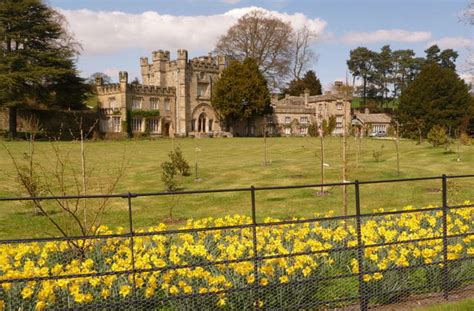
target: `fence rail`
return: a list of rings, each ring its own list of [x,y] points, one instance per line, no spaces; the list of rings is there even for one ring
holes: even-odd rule
[[[73,281],[79,279],[104,278],[112,275],[118,279],[114,299],[107,297],[98,300],[96,289],[89,286],[94,299],[78,303],[74,293],[66,294],[67,298],[59,303],[36,297],[35,303],[45,300],[45,308],[86,309],[108,308],[153,309],[168,308],[185,310],[226,308],[231,309],[288,309],[328,307],[335,307],[357,303],[362,311],[382,303],[392,303],[417,293],[440,292],[446,301],[454,289],[469,289],[469,295],[474,294],[472,283],[474,279],[472,211],[474,204],[448,205],[448,179],[474,178],[473,175],[440,176],[430,177],[289,186],[258,187],[170,192],[132,193],[100,195],[0,198],[0,202],[13,201],[113,198],[126,199],[128,210],[128,233],[0,240],[0,248],[27,246],[36,243],[54,243],[80,241],[89,245],[91,252],[103,249],[104,245],[120,244],[127,249],[128,269],[115,269],[111,266],[86,272],[69,272],[53,273],[52,262],[46,275],[14,276],[8,269],[0,268],[0,311],[3,303],[10,309],[21,307],[28,309],[29,298],[42,292],[43,282]],[[133,199],[140,197],[218,193],[224,192],[249,192],[250,222],[241,224],[142,232],[137,232],[133,224]],[[354,187],[355,214],[349,215],[261,222],[257,220],[257,192],[320,187]],[[241,237],[241,245],[248,245],[244,254],[236,258],[215,260],[196,258],[162,266],[142,266],[144,246],[153,254],[153,238],[180,236],[191,234],[196,240],[204,234],[207,238],[214,234],[232,234],[237,231],[233,238]],[[440,205],[435,207],[365,213],[361,211],[361,194],[363,185],[375,184],[415,182],[439,179],[441,187]],[[179,276],[180,269],[190,273],[197,268],[203,269],[217,278],[236,265],[249,263],[253,266],[247,277],[253,277],[252,281],[215,288],[200,292],[194,288],[190,291],[183,285],[179,294],[172,293],[166,288],[159,292],[155,287],[152,294],[146,292],[140,280],[172,272],[171,276]],[[342,242],[324,247],[289,251],[277,253],[266,250],[261,240],[269,243],[264,236],[272,230],[291,230],[287,228],[309,228],[310,234],[330,227],[334,229],[341,228],[355,235],[351,245],[350,236],[344,237]],[[377,243],[366,243],[369,238],[365,231],[376,218],[400,220],[411,215],[413,219],[426,217],[435,222],[431,227],[429,234],[419,234],[415,238],[409,234],[396,240],[384,239]],[[317,263],[313,268],[329,269],[322,274],[298,271],[298,277],[289,278],[291,273],[282,274],[279,280],[268,280],[272,274],[263,270],[275,271],[278,260],[297,262],[301,259]],[[377,250],[392,258],[394,253],[400,257],[413,258],[412,262],[395,264],[391,266],[375,265],[371,261]],[[314,298],[319,286],[336,287],[347,294],[326,293],[328,299]],[[436,248],[441,248],[440,256],[420,254],[420,259],[415,259],[412,253],[405,256],[400,252],[436,252]],[[422,285],[414,284],[404,284],[403,274],[414,280],[423,279]],[[282,236],[283,242],[294,241],[288,237],[292,232],[286,231]],[[88,255],[81,254],[73,258],[82,264]],[[131,295],[120,290],[125,284],[130,284]],[[29,295],[24,289],[34,283],[34,294]],[[62,267],[72,263],[70,258],[62,261]],[[464,229],[458,232],[452,230],[461,223]],[[160,256],[168,258],[171,253],[169,249]],[[330,261],[342,261],[334,263],[340,269],[332,268]],[[343,268],[353,262],[352,270]],[[273,262],[275,267],[268,268],[267,262]],[[457,217],[461,212],[466,214],[464,219]],[[422,248],[417,246],[427,244],[431,247]],[[31,259],[17,260],[22,264]],[[463,251],[451,251],[460,246]],[[3,260],[14,260],[6,255]],[[18,288],[11,289],[16,284]]]

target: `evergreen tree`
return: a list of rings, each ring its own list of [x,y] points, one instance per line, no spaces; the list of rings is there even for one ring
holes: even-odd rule
[[[284,93],[294,96],[298,96],[304,93],[307,88],[311,96],[318,95],[322,94],[322,87],[320,81],[317,77],[314,71],[310,70],[307,71],[302,79],[295,79],[290,82],[288,88],[284,90]]]
[[[463,80],[458,76],[454,70],[433,63],[425,65],[416,79],[403,90],[400,99],[398,118],[406,131],[413,133],[419,132],[420,136],[426,137],[427,132],[435,125],[443,126],[448,130],[448,134],[453,135],[456,130],[467,131],[467,125],[474,115],[474,102],[468,91],[469,89]]]
[[[63,28],[62,18],[59,14],[39,0],[2,0],[0,6],[0,106],[10,107],[9,130],[11,138],[16,135],[16,110],[20,105],[30,103],[77,107],[81,102],[83,80],[77,77],[74,59],[76,55],[76,50],[71,38]],[[76,94],[79,98],[71,99]]]
[[[265,78],[260,71],[255,60],[248,58],[242,62],[236,61],[231,61],[229,65],[223,72],[220,78],[214,85],[211,103],[220,117],[228,127],[233,125],[236,121],[244,119],[249,122],[252,117],[265,115],[271,112],[270,99],[270,95]]]
[[[455,62],[458,56],[457,52],[451,49],[447,49],[442,51],[440,49],[437,45],[433,45],[426,50],[425,49],[426,57],[426,64],[437,64],[443,67],[448,68],[455,70],[456,69]]]

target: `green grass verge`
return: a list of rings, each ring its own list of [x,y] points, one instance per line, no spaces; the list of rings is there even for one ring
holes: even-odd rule
[[[114,192],[147,192],[164,191],[164,186],[160,178],[161,172],[160,166],[174,146],[180,146],[193,171],[193,176],[178,178],[184,190],[290,185],[314,184],[321,182],[319,138],[269,138],[267,152],[269,165],[264,165],[263,138],[203,139],[175,139],[112,141],[98,141],[86,143],[87,167],[94,169],[93,176],[100,185],[102,174],[113,172],[124,154],[129,163],[125,173]],[[246,192],[138,198],[133,200],[134,223],[137,228],[154,225],[167,219],[171,208],[175,219],[214,217],[236,214],[250,215],[250,194]],[[320,212],[335,211],[337,215],[342,213],[342,188],[328,188],[329,195],[318,196],[316,188],[256,192],[257,217],[261,220],[269,216],[284,219],[292,217],[308,217]],[[407,177],[438,176],[442,174],[460,174],[473,173],[474,146],[460,146],[461,161],[457,161],[457,154],[445,153],[443,148],[434,148],[427,144],[417,145],[411,141],[405,140],[400,142],[400,155],[401,178]],[[395,145],[393,141],[367,138],[362,140],[360,147],[354,138],[348,138],[348,180],[372,180],[397,178]],[[441,203],[440,181],[425,181],[399,184],[361,185],[361,207],[365,211],[381,208],[400,208],[408,205],[419,206]],[[50,224],[22,202],[0,202],[0,238],[10,238],[51,235]],[[29,147],[27,141],[4,142],[4,147],[0,146],[0,197],[25,196],[18,184],[14,168],[5,148],[9,149],[16,158],[21,159]],[[341,138],[331,137],[326,140],[325,162],[329,165],[325,170],[325,182],[341,182]],[[125,199],[113,199],[103,221],[106,225],[128,227],[127,203]],[[449,202],[457,202],[474,198],[474,179],[449,182]],[[47,167],[54,168],[52,148],[49,142],[37,142],[35,146],[36,157]],[[59,142],[61,153],[69,153],[72,160],[79,165],[80,144],[76,142]],[[200,181],[195,181],[194,169],[197,146],[201,151],[198,155]],[[349,187],[349,212],[354,213],[354,187]],[[374,161],[373,151],[382,151],[380,161]]]

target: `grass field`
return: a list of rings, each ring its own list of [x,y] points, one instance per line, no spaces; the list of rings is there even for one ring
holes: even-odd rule
[[[86,142],[88,167],[93,167],[95,176],[111,171],[118,166],[124,154],[129,163],[115,193],[164,191],[164,186],[160,179],[161,171],[160,165],[174,146],[180,146],[193,169],[193,176],[180,178],[183,190],[283,185],[300,185],[320,182],[319,157],[319,140],[315,138],[268,138],[268,159],[271,165],[263,165],[263,138],[213,139],[175,139]],[[246,192],[139,198],[133,200],[134,224],[139,227],[154,225],[168,218],[169,210],[172,206],[174,220],[220,216],[231,214],[250,215],[250,194]],[[330,195],[316,196],[317,188],[257,192],[257,218],[262,219],[268,216],[284,219],[295,216],[306,217],[318,212],[333,210],[338,214],[342,213],[342,190],[338,188],[327,189]],[[401,178],[431,176],[446,174],[466,174],[474,172],[474,146],[460,146],[461,161],[457,161],[457,153],[447,153],[441,148],[433,148],[428,144],[418,145],[409,140],[400,142],[401,158]],[[440,181],[425,181],[402,184],[362,185],[361,190],[361,206],[366,211],[378,208],[400,208],[407,205],[420,206],[441,203]],[[349,137],[349,180],[397,179],[395,146],[392,140],[363,139],[357,166],[356,161],[357,142]],[[48,229],[48,222],[22,203],[0,202],[0,238],[16,238],[57,234]],[[19,159],[28,150],[28,142],[4,142],[4,147],[0,147],[0,197],[24,196],[17,182],[12,162],[6,151],[5,146]],[[341,138],[326,139],[326,182],[341,182]],[[128,226],[127,203],[125,199],[115,199],[111,203],[103,223],[113,226]],[[450,182],[449,202],[457,202],[474,198],[474,179]],[[47,166],[53,166],[51,145],[47,142],[37,142],[35,146],[37,157]],[[78,161],[80,147],[79,142],[60,142],[61,153],[68,153]],[[200,181],[194,181],[195,147],[201,150],[198,155]],[[349,187],[349,212],[353,212],[354,191]],[[380,161],[375,161],[373,151],[382,151]],[[179,226],[178,222],[170,226]]]

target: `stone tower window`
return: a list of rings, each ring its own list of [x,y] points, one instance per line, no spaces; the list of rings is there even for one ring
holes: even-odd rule
[[[108,100],[108,104],[110,108],[118,108],[116,98],[114,97],[109,97]]]
[[[150,108],[154,110],[158,110],[159,109],[159,105],[160,101],[159,98],[150,98]]]
[[[142,107],[142,98],[133,98],[132,103],[132,109],[141,109]]]
[[[171,109],[170,105],[170,101],[167,97],[164,101],[164,105],[165,111],[170,111]]]
[[[141,132],[142,130],[142,118],[140,117],[133,117],[131,120],[131,127],[133,132]]]

